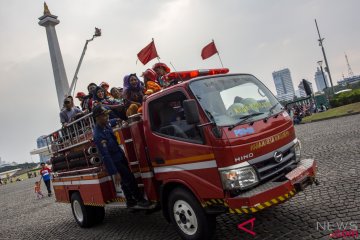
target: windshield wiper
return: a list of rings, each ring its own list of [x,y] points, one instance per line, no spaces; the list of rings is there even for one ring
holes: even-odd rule
[[[230,126],[229,126],[228,130],[231,130],[242,123],[250,118],[256,116],[264,114],[260,112],[256,112],[245,116],[239,117],[241,118],[238,118],[242,120],[238,122],[237,123]]]
[[[268,114],[264,120],[264,122],[268,122],[267,121],[272,114],[274,110],[279,104],[279,102],[275,104],[267,110],[270,112]],[[277,116],[276,114],[275,119]]]
[[[277,106],[278,105],[280,104],[278,103],[275,104],[271,107],[270,107],[268,111],[269,111],[268,117],[272,115],[271,114],[273,113],[273,111]]]

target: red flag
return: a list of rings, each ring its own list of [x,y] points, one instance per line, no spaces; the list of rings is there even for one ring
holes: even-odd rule
[[[154,40],[151,40],[153,41],[144,48],[137,54],[138,58],[144,65],[148,63],[151,60],[157,57],[159,57],[157,53],[156,48],[154,42]]]
[[[218,52],[215,45],[214,41],[213,41],[207,45],[202,49],[201,56],[203,60],[204,60],[212,56],[217,53],[218,53]]]

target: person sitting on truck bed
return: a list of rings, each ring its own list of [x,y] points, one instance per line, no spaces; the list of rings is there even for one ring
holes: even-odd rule
[[[124,90],[123,94],[124,98],[128,100],[131,104],[128,108],[126,114],[128,117],[137,113],[138,109],[141,105],[143,100],[144,92],[143,94],[144,88],[142,84],[136,75],[137,74],[129,74],[131,75],[126,75],[124,78]]]
[[[115,175],[115,184],[119,185],[121,180],[121,186],[124,192],[126,199],[128,207],[132,207],[136,205],[136,204],[141,207],[148,207],[150,204],[150,202],[144,199],[137,185],[136,180],[129,167],[128,162],[125,155],[123,151],[119,146],[116,138],[110,125],[116,125],[116,120],[109,120],[109,110],[105,108],[101,105],[98,105],[93,108],[93,116],[96,122],[96,125],[93,133],[94,141],[101,155],[102,155],[105,166],[109,175]]]
[[[94,102],[93,104],[94,106],[100,104],[104,105],[105,108],[110,110],[114,110],[110,113],[110,119],[116,118],[120,118],[123,120],[127,120],[126,113],[125,115],[126,108],[125,104],[118,104],[114,99],[110,99],[106,97],[106,91],[102,88],[101,87],[97,87],[94,92],[93,98]]]
[[[140,107],[139,106],[138,103],[132,103],[128,100],[123,97],[123,88],[119,88],[113,87],[110,91],[114,99],[114,101],[125,106],[124,113],[127,117],[133,114],[131,113],[133,112]],[[130,109],[129,112],[128,114],[128,109]]]
[[[160,86],[164,88],[168,86],[168,83],[165,81],[164,76],[169,73],[170,73],[170,68],[164,63],[159,62],[159,63],[154,64],[152,68],[156,73],[157,75],[157,82]]]
[[[71,122],[75,119],[79,117],[84,115],[84,113],[78,108],[74,106],[72,101],[71,98],[68,97],[64,99],[64,108],[61,110],[60,115],[60,122],[62,123],[63,127],[65,127]]]
[[[144,94],[147,96],[159,91],[163,89],[162,88],[159,84],[156,83],[157,79],[157,75],[155,71],[151,69],[147,69],[143,74],[144,81],[145,87]]]
[[[92,109],[93,98],[92,100],[93,96],[93,92],[96,88],[98,86],[94,83],[90,83],[87,87],[88,93],[89,94],[84,97],[84,103],[83,103],[86,110],[88,110],[90,113]]]
[[[104,89],[106,93],[106,97],[110,99],[112,99],[112,96],[109,91],[109,84],[106,82],[101,82],[99,86],[103,88]]]
[[[110,93],[115,103],[116,102],[118,104],[124,104],[124,100],[125,100],[123,97],[122,92],[122,88],[113,87],[112,89],[111,87]]]
[[[84,92],[78,92],[75,97],[76,98],[80,101],[80,104],[82,111],[86,111],[87,110],[86,108],[84,99],[86,95],[85,94]]]
[[[146,97],[152,94],[161,90],[162,90],[162,87],[158,84],[156,83],[157,79],[157,75],[155,71],[151,69],[147,69],[143,74],[144,84],[145,85],[144,94],[143,100],[145,101]],[[142,113],[142,106],[138,109],[138,113]]]

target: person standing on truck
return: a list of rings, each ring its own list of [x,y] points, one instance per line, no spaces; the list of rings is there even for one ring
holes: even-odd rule
[[[50,169],[46,166],[44,162],[41,163],[41,168],[40,173],[41,177],[43,180],[46,186],[48,193],[49,198],[52,194],[51,189],[51,177],[50,172],[51,174],[51,169]]]
[[[81,116],[85,114],[78,108],[73,106],[73,103],[71,99],[67,97],[67,98],[64,99],[64,107],[60,113],[60,122],[62,123],[63,127],[67,127],[68,124],[76,118]]]
[[[94,141],[101,154],[106,168],[109,175],[114,175],[115,183],[117,185],[121,184],[122,189],[124,192],[126,200],[127,207],[133,207],[137,205],[145,208],[150,206],[150,202],[144,199],[137,185],[137,182],[128,165],[128,162],[125,155],[123,151],[120,147],[114,134],[112,128],[116,123],[116,119],[109,120],[109,114],[110,110],[101,105],[98,105],[93,108],[93,116],[96,122],[93,134]]]

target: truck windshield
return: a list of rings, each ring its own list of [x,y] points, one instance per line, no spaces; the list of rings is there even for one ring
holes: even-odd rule
[[[196,80],[190,83],[190,88],[209,118],[219,126],[230,126],[238,123],[240,120],[245,119],[243,122],[255,121],[267,117],[272,114],[276,114],[281,111],[282,107],[272,93],[257,79],[251,75],[231,75],[227,76],[215,77],[206,79]]]

